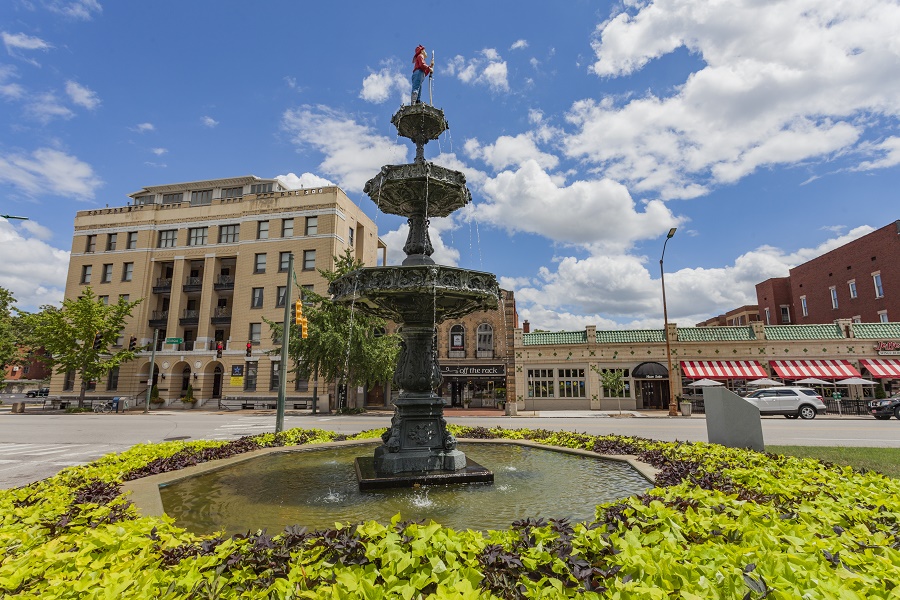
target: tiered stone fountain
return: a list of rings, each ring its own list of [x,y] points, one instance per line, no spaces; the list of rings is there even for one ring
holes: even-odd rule
[[[497,309],[499,297],[499,287],[494,274],[434,264],[428,228],[430,217],[446,217],[472,200],[463,174],[424,160],[424,146],[449,128],[442,110],[426,104],[414,104],[402,107],[391,119],[398,133],[416,143],[416,155],[413,164],[383,166],[379,174],[367,182],[364,190],[383,212],[407,217],[410,231],[403,251],[408,255],[401,265],[362,268],[333,282],[328,289],[334,301],[353,305],[354,309],[398,322],[402,346],[395,371],[394,384],[401,390],[389,430],[382,436],[383,444],[375,450],[374,458],[357,458],[357,472],[362,489],[436,482],[493,481],[493,473],[472,462],[456,447],[456,440],[448,431],[443,415],[444,400],[434,392],[442,383],[435,345],[436,326],[446,319],[461,317],[475,311]]]

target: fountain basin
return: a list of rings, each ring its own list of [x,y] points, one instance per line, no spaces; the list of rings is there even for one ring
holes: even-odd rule
[[[582,522],[594,518],[594,506],[648,490],[656,470],[632,457],[603,457],[592,452],[555,448],[524,441],[469,441],[463,444],[467,453],[495,470],[495,483],[424,487],[416,489],[398,489],[375,493],[359,492],[351,461],[377,440],[365,442],[343,442],[291,448],[271,448],[126,483],[125,487],[142,516],[164,514],[160,485],[167,496],[180,483],[196,484],[198,475],[215,475],[219,480],[204,491],[191,490],[180,500],[165,500],[166,511],[180,525],[197,532],[208,533],[219,531],[238,533],[264,528],[274,533],[287,525],[298,524],[314,529],[333,527],[335,522],[375,520],[386,523],[398,512],[405,519],[432,519],[450,528],[505,529],[515,520],[532,516],[551,518],[568,517]],[[278,455],[309,468],[318,480],[315,485],[302,482],[293,471],[273,470],[257,461]],[[340,469],[343,482],[329,478],[325,470],[330,463],[337,464],[338,457],[319,452],[345,451],[348,462]],[[480,448],[505,448],[514,453],[501,464],[491,463],[499,459],[484,456]],[[543,471],[558,478],[555,482],[537,479],[536,463],[550,461]],[[574,458],[575,472],[562,470],[555,458]],[[262,496],[252,501],[245,492],[258,484],[265,486],[257,495]],[[302,494],[313,497],[313,501],[299,502],[295,499]],[[236,475],[229,472],[232,467],[241,467]],[[576,506],[567,505],[572,500],[581,502]]]
[[[466,185],[466,179],[463,173],[442,167],[433,163],[423,162],[401,165],[387,165],[382,168],[380,173],[365,184],[364,190],[383,213],[407,216],[420,213],[427,217],[444,217],[471,202],[471,194]]]

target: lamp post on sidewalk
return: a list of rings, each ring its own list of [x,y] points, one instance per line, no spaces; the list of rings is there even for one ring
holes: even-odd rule
[[[664,315],[664,333],[666,344],[666,353],[669,384],[669,416],[677,416],[678,409],[675,397],[672,374],[672,366],[670,340],[668,327],[668,323],[663,263],[665,251],[668,240],[674,236],[677,229],[673,227],[669,231],[665,240],[660,261],[660,269]]]

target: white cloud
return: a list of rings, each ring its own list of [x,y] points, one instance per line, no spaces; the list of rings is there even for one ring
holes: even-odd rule
[[[157,147],[158,148],[153,148],[152,147],[151,152],[157,156],[161,156],[169,151],[165,148]]]
[[[102,13],[102,7],[98,0],[43,0],[43,4],[52,12],[76,19],[87,20],[91,20],[95,13]]]
[[[20,154],[0,154],[0,181],[8,183],[18,188],[27,194],[34,197],[46,194],[53,194],[78,199],[91,199],[103,182],[94,172],[90,165],[74,157],[58,150],[47,148],[40,148],[28,156]]]
[[[88,88],[76,82],[70,80],[66,82],[66,92],[74,103],[90,110],[94,109],[100,104],[100,100],[96,93]]]
[[[30,51],[34,50],[47,51],[53,47],[52,45],[40,38],[21,33],[13,34],[3,31],[0,36],[9,54],[15,56],[18,50],[26,50]]]
[[[302,147],[311,147],[325,155],[319,167],[321,171],[337,180],[338,185],[346,191],[361,191],[365,182],[377,174],[383,165],[406,162],[407,145],[394,142],[392,138],[378,135],[369,126],[360,124],[347,117],[345,113],[321,106],[305,106],[285,111],[282,120],[282,128],[290,134],[294,143]]]
[[[528,47],[528,43],[527,40],[523,39],[519,39],[510,46],[510,50],[524,49]]]
[[[305,188],[314,188],[326,186],[331,186],[335,185],[329,180],[308,172],[304,173],[299,177],[292,172],[285,175],[279,175],[275,177],[282,184],[289,189],[293,190]]]
[[[201,118],[201,123],[205,126],[209,128],[214,128],[220,123],[208,115]]]
[[[52,92],[48,92],[32,97],[25,106],[25,113],[30,117],[44,124],[46,124],[55,119],[70,119],[74,116],[74,112],[67,107],[60,103],[59,99]]]
[[[457,266],[461,255],[457,249],[447,245],[442,235],[457,227],[452,218],[434,218],[430,220],[429,235],[434,251],[431,257],[437,264],[449,266]],[[378,236],[384,241],[388,248],[387,255],[387,264],[392,265],[400,265],[407,256],[403,250],[409,233],[409,224],[402,224],[397,229]]]
[[[376,72],[372,72],[365,77],[359,97],[369,102],[380,104],[386,101],[392,96],[402,101],[404,95],[408,95],[411,89],[410,80],[399,71],[399,67],[392,63],[385,66]]]
[[[155,126],[152,123],[147,122],[141,123],[129,129],[139,133],[143,133],[153,131],[155,130]]]
[[[900,58],[895,35],[900,28],[900,4],[890,0],[816,2],[795,0],[773,3],[742,0],[726,3],[668,0],[661,2],[625,2],[624,10],[599,26],[593,44],[597,59],[590,69],[602,77],[626,77],[656,59],[684,47],[704,63],[669,95],[576,101],[568,116],[577,131],[562,141],[568,155],[597,165],[608,176],[628,184],[636,191],[657,193],[664,198],[690,198],[706,193],[710,187],[733,182],[763,167],[829,159],[856,149],[878,117],[900,118]],[[863,162],[861,168],[885,168],[896,164],[891,144],[882,148],[883,159]]]
[[[457,55],[450,60],[445,67],[447,74],[454,76],[464,83],[487,85],[493,92],[509,91],[507,63],[503,61],[496,49],[489,48],[481,51],[480,56],[470,59]]]
[[[58,304],[63,298],[69,260],[69,252],[51,246],[34,235],[30,237],[25,235],[16,227],[4,220],[0,219],[0,286],[10,290],[17,299],[17,306],[23,310],[32,311],[45,304]],[[25,222],[21,225],[27,232],[36,231],[42,234],[43,227],[33,225],[26,229]]]
[[[20,226],[31,234],[32,237],[45,241],[53,238],[53,231],[33,220],[30,219],[26,221],[22,221]]]
[[[900,164],[900,137],[893,136],[886,139],[876,144],[864,145],[862,149],[874,154],[882,155],[876,160],[865,161],[861,162],[855,169],[861,171],[893,167]]]
[[[555,156],[540,151],[531,135],[527,134],[521,134],[515,137],[507,136],[501,136],[492,144],[482,146],[478,140],[474,138],[467,140],[465,144],[466,153],[471,157],[482,160],[496,170],[500,170],[509,166],[518,166],[529,160],[535,160],[542,168],[553,169],[558,165],[559,159]]]
[[[25,90],[19,83],[11,83],[9,80],[18,76],[17,75],[15,68],[9,65],[0,65],[0,96],[10,100],[20,99],[24,96]]]

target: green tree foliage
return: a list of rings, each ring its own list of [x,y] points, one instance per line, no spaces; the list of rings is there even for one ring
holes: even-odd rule
[[[387,381],[392,378],[399,347],[399,336],[384,334],[385,320],[367,315],[346,305],[334,303],[328,298],[304,289],[303,294],[303,311],[309,323],[308,338],[302,338],[299,326],[291,324],[288,353],[293,365],[291,371],[297,378],[306,379],[316,374],[329,381],[345,385],[359,385]],[[329,283],[362,267],[362,262],[354,258],[348,248],[342,256],[335,257],[335,270],[318,270]],[[266,320],[272,331],[272,340],[280,346],[282,324]]]
[[[0,287],[0,388],[2,388],[5,372],[7,367],[15,364],[19,356],[17,344],[17,329],[16,322],[17,318],[15,315],[13,306],[16,301],[12,293],[4,288]]]
[[[600,369],[595,364],[590,367],[599,374],[602,386],[618,399],[619,405],[619,412],[621,412],[621,400],[625,387],[625,382],[623,377],[624,371],[620,369]]]
[[[88,286],[78,298],[64,300],[61,307],[43,306],[41,311],[24,317],[33,339],[45,348],[46,355],[40,358],[54,369],[56,373],[77,372],[82,380],[78,406],[83,406],[87,382],[100,379],[112,369],[134,359],[137,353],[128,349],[126,344],[121,348],[113,348],[133,310],[142,301],[129,302],[121,298],[117,304],[104,304]]]

